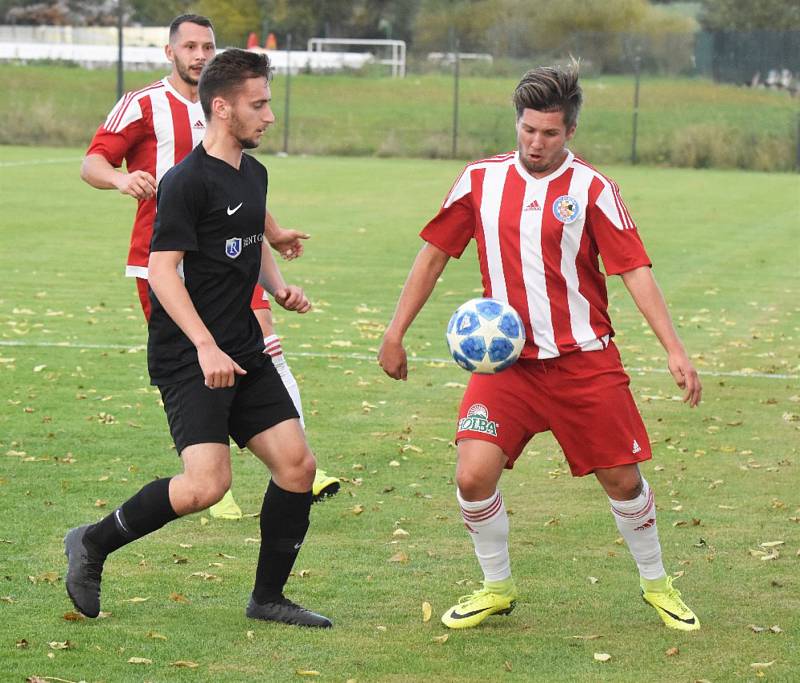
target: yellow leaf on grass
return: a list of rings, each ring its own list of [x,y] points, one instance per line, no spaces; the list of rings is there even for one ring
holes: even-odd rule
[[[422,603],[422,612],[423,616],[422,620],[424,624],[430,621],[432,614],[432,605],[426,601]]]
[[[576,635],[572,636],[573,639],[584,640],[592,640],[601,638],[602,636],[598,634],[592,634],[590,635]]]
[[[84,615],[74,611],[64,613],[63,619],[67,621],[80,621],[85,619]]]
[[[135,603],[141,603],[146,601],[150,599],[149,597],[134,597],[132,598],[123,600],[124,602]]]
[[[72,643],[68,640],[64,641],[52,641],[48,643],[49,647],[54,650],[63,650],[70,649],[73,647]]]
[[[394,555],[390,558],[389,558],[388,562],[405,563],[409,562],[409,556],[405,552],[401,551]]]
[[[750,663],[750,667],[754,669],[759,670],[765,669],[771,667],[777,660],[773,660],[768,662],[760,662]]]
[[[432,640],[438,644],[442,644],[446,643],[449,637],[449,634],[444,634],[433,638]]]
[[[393,533],[392,536],[398,538],[405,538],[410,536],[410,533],[401,528],[397,528]]]
[[[132,657],[126,662],[133,664],[142,664],[147,665],[152,664],[152,660],[147,658],[139,657]]]
[[[166,641],[167,637],[164,635],[160,633],[154,631],[150,631],[146,633],[146,637],[153,639],[161,640]]]
[[[679,648],[677,647],[671,647],[665,651],[665,655],[669,657],[674,656],[679,654]]]
[[[175,592],[173,592],[168,596],[171,601],[182,603],[190,603],[189,599],[182,594]]]
[[[188,668],[192,669],[197,668],[200,666],[198,663],[192,661],[186,660],[179,660],[170,663],[170,665],[179,668]]]
[[[299,676],[321,676],[320,672],[316,670],[307,670],[299,669],[294,672]]]
[[[606,653],[594,653],[594,660],[600,662],[606,662],[610,660],[612,658],[610,654]]]

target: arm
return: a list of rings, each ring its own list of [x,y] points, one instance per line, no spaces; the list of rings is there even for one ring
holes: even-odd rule
[[[153,198],[156,193],[156,185],[155,178],[148,172],[139,170],[128,173],[123,172],[114,167],[106,158],[99,154],[89,154],[84,158],[81,168],[81,179],[96,189],[117,189],[120,193],[129,195],[139,200]]]
[[[150,253],[148,269],[150,285],[166,312],[196,347],[200,366],[205,379],[205,385],[211,389],[234,386],[234,374],[247,374],[244,370],[217,346],[213,337],[198,314],[183,282],[177,272],[177,268],[184,255],[182,251],[155,251]]]
[[[302,314],[308,312],[311,308],[311,304],[302,289],[298,286],[286,284],[271,251],[266,243],[262,243],[262,253],[261,268],[259,276],[259,283],[268,293],[272,295],[276,302],[286,310],[295,311]]]
[[[295,230],[281,228],[270,212],[267,210],[265,222],[265,235],[271,247],[281,254],[282,258],[286,260],[291,260],[302,256],[304,249],[302,242],[300,240],[308,239],[311,235]]]
[[[621,274],[624,283],[642,314],[668,354],[668,367],[677,385],[684,390],[683,401],[694,407],[701,401],[702,387],[697,371],[693,366],[675,329],[662,293],[649,267],[641,267]]]
[[[407,380],[407,358],[403,343],[404,335],[428,299],[437,281],[444,269],[450,257],[447,253],[427,242],[418,253],[400,296],[394,315],[385,333],[378,355],[379,364],[390,378]]]

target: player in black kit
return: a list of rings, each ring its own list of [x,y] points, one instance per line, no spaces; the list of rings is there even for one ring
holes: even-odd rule
[[[208,124],[205,140],[163,177],[158,193],[158,207],[149,260],[152,313],[149,324],[148,363],[151,380],[161,392],[173,440],[183,462],[183,473],[151,482],[100,522],[71,529],[64,539],[68,560],[67,591],[77,610],[92,618],[100,612],[100,584],[103,564],[108,554],[184,515],[203,510],[218,501],[229,488],[231,481],[229,436],[241,447],[247,446],[269,469],[272,477],[265,494],[260,517],[261,542],[254,589],[246,609],[247,617],[304,626],[331,627],[331,621],[284,598],[283,589],[307,532],[316,462],[307,444],[294,405],[268,355],[264,355],[260,328],[248,304],[257,280],[287,310],[305,313],[311,306],[302,289],[284,282],[262,233],[266,209],[267,169],[242,150],[256,147],[274,117],[270,107],[270,65],[267,56],[230,48],[213,59],[200,76],[199,95]]]

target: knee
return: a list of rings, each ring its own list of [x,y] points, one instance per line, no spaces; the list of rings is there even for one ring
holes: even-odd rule
[[[231,482],[229,477],[224,480],[204,480],[192,482],[189,492],[189,499],[188,504],[194,512],[204,510],[219,502],[229,489]]]
[[[642,493],[643,487],[643,483],[637,472],[637,475],[631,475],[620,478],[609,484],[609,489],[608,494],[612,499],[622,501],[635,499]]]
[[[496,487],[482,477],[476,472],[472,472],[468,470],[458,470],[456,477],[456,483],[461,496],[464,500],[471,501],[477,501],[484,500],[491,496]]]

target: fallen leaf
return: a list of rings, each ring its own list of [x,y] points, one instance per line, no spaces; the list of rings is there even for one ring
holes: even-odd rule
[[[84,615],[74,611],[70,611],[63,615],[63,619],[67,621],[80,621],[85,619]]]
[[[160,633],[154,631],[150,631],[145,634],[148,638],[166,641],[169,639],[164,635]]]
[[[754,624],[751,624],[747,626],[751,631],[755,633],[759,633],[763,632],[767,630],[766,627],[759,626]]]
[[[321,676],[320,672],[316,670],[307,670],[299,669],[295,671],[296,675],[301,676],[309,676],[307,677],[316,676]]]
[[[250,630],[246,632],[246,636],[248,640],[254,640],[255,636],[255,632],[251,630]]]
[[[593,634],[589,635],[576,635],[572,636],[573,639],[584,640],[593,640],[598,639],[602,637],[602,635],[596,634]]]
[[[506,660],[505,662],[504,660],[504,670],[510,673],[513,669],[512,664],[510,661]]]
[[[179,668],[187,668],[192,669],[197,668],[201,665],[195,662],[187,660],[178,660],[174,662],[171,662],[170,665]]]
[[[769,630],[773,633],[781,633],[784,631],[778,625],[774,625],[769,628]]]
[[[54,650],[64,650],[72,648],[72,643],[68,640],[66,641],[52,641],[48,643],[49,647]]]
[[[122,600],[125,602],[134,603],[141,603],[146,601],[150,599],[149,597],[135,597],[131,598]]]
[[[359,504],[356,504],[351,510],[352,513],[357,516],[363,513],[365,509],[363,505]]]
[[[16,647],[20,649],[25,649],[29,647],[29,643],[26,639],[22,639],[16,642]]]
[[[677,647],[671,647],[665,651],[665,655],[668,657],[674,656],[679,654],[679,648]]]
[[[424,624],[430,621],[432,614],[432,605],[426,601],[422,603],[422,612],[423,616],[422,620]]]
[[[182,594],[175,592],[173,592],[168,596],[171,601],[182,603],[190,603],[189,599]]]
[[[594,660],[600,662],[606,662],[610,660],[611,660],[611,655],[607,653],[594,653]]]
[[[763,548],[769,548],[778,547],[783,545],[786,543],[783,541],[772,541],[768,542],[760,543],[759,546]]]
[[[750,664],[750,667],[757,670],[765,669],[771,667],[777,660],[773,660],[768,662],[755,662]]]
[[[147,658],[139,657],[132,657],[127,660],[128,663],[135,664],[143,664],[147,665],[152,664],[152,660]]]
[[[590,584],[594,585],[600,582],[598,578],[593,576],[589,576],[588,579],[590,583]]]
[[[443,644],[448,641],[449,635],[450,634],[444,634],[439,636],[432,638],[433,642],[435,642],[439,644]]]
[[[389,558],[388,562],[405,563],[409,562],[409,556],[405,552],[401,551],[394,555],[390,558]]]

